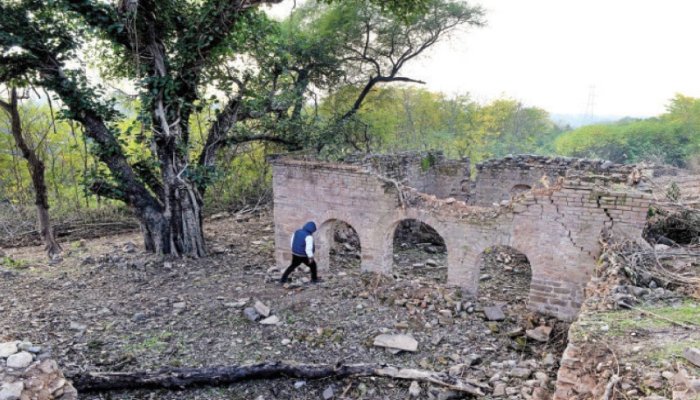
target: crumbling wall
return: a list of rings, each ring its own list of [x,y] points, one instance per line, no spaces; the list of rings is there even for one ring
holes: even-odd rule
[[[646,221],[646,214],[649,207],[650,195],[638,192],[613,181],[598,180],[594,183],[577,180],[566,180],[554,189],[530,192],[523,200],[514,203],[513,247],[520,249],[531,260],[533,275],[529,298],[530,308],[569,319],[574,318],[583,301],[583,290],[591,275],[600,250],[599,238],[603,231],[611,231],[618,236],[642,242],[641,234]]]
[[[381,155],[352,156],[345,159],[346,163],[363,166],[375,173],[416,189],[423,193],[434,195],[439,198],[453,198],[466,201],[469,197],[470,181],[470,166],[469,159],[453,160],[447,159],[442,152],[435,151],[427,152],[409,152]]]
[[[485,206],[509,200],[515,195],[529,188],[544,187],[555,184],[560,177],[581,175],[628,176],[635,166],[615,164],[609,161],[571,158],[563,157],[550,157],[531,155],[515,155],[499,159],[489,160],[475,165],[477,173],[470,199],[472,204]],[[546,176],[546,183],[542,178]]]
[[[479,258],[486,249],[495,245],[507,245],[526,255],[531,263],[533,275],[529,299],[529,308],[570,320],[576,315],[583,299],[583,288],[589,279],[599,251],[598,239],[603,230],[611,230],[624,237],[640,240],[651,196],[635,190],[624,183],[624,174],[607,177],[587,174],[563,179],[546,189],[528,191],[511,202],[494,207],[479,207],[451,198],[443,199],[397,183],[362,165],[346,165],[278,158],[273,161],[274,217],[277,262],[282,266],[290,261],[289,236],[307,220],[314,220],[319,228],[317,235],[319,268],[328,268],[332,223],[339,220],[352,226],[360,238],[362,270],[389,274],[393,264],[393,239],[397,224],[406,219],[415,219],[433,227],[444,240],[447,252],[448,284],[459,286],[474,294],[478,291]]]

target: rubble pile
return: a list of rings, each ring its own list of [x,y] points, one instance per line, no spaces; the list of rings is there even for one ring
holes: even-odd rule
[[[568,336],[569,342],[561,360],[554,399],[624,399],[628,398],[688,400],[700,398],[700,359],[694,360],[700,345],[700,305],[696,298],[700,274],[698,257],[688,257],[693,251],[688,248],[673,248],[663,245],[651,246],[629,241],[618,242],[608,237],[594,276],[586,289],[586,299],[576,322],[571,326]]]
[[[70,382],[66,380],[55,361],[49,358],[50,354],[41,347],[25,341],[10,341],[0,343],[0,400],[74,400],[78,398],[77,392]]]

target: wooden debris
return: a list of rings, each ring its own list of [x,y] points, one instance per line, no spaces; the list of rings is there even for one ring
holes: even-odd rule
[[[351,364],[347,365],[311,364],[303,364],[288,362],[271,362],[265,363],[202,368],[167,368],[154,372],[141,371],[127,372],[97,372],[79,373],[69,377],[79,392],[156,388],[181,389],[194,386],[211,385],[225,385],[253,380],[284,378],[310,379],[333,378],[339,379],[353,377],[380,377],[429,383],[478,396],[485,396],[481,389],[487,389],[488,386],[475,381],[456,378],[443,373],[431,371],[398,367],[379,364]]]

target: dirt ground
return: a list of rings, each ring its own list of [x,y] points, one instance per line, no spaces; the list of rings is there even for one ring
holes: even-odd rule
[[[207,222],[206,233],[211,255],[205,259],[165,261],[144,253],[137,233],[64,244],[64,261],[49,267],[40,248],[3,249],[7,257],[0,269],[0,340],[28,340],[48,348],[66,373],[91,370],[108,371],[152,370],[165,366],[213,366],[279,360],[313,363],[382,363],[442,371],[463,363],[463,376],[508,388],[508,398],[520,399],[530,395],[534,390],[551,391],[569,325],[528,312],[525,307],[530,268],[518,256],[497,249],[485,255],[479,299],[470,299],[457,288],[446,287],[445,253],[429,246],[397,245],[394,276],[385,277],[359,272],[359,251],[349,242],[335,243],[329,268],[321,268],[322,284],[306,284],[309,275],[297,270],[290,285],[282,287],[276,281],[282,267],[274,264],[271,213],[264,212]],[[86,399],[318,399],[331,386],[334,398],[361,399],[407,399],[409,382],[368,378],[301,382],[293,379],[251,382],[228,387],[210,387],[179,391],[140,391],[81,394]],[[418,352],[393,354],[371,344],[380,333],[406,333],[419,342]],[[258,300],[269,306],[281,322],[274,326],[248,320],[242,310]],[[555,327],[547,344],[525,339],[520,328],[529,329],[543,323]],[[481,307],[500,304],[507,317],[503,322],[486,322]],[[460,398],[434,387],[422,386],[421,398]]]

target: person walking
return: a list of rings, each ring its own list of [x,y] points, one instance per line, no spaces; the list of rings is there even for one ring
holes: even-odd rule
[[[314,221],[309,221],[300,229],[294,232],[291,239],[292,261],[290,265],[284,272],[280,280],[281,285],[286,283],[290,274],[302,263],[310,267],[311,273],[311,283],[318,283],[319,279],[317,275],[317,265],[314,259],[314,243],[313,234],[317,229]]]

